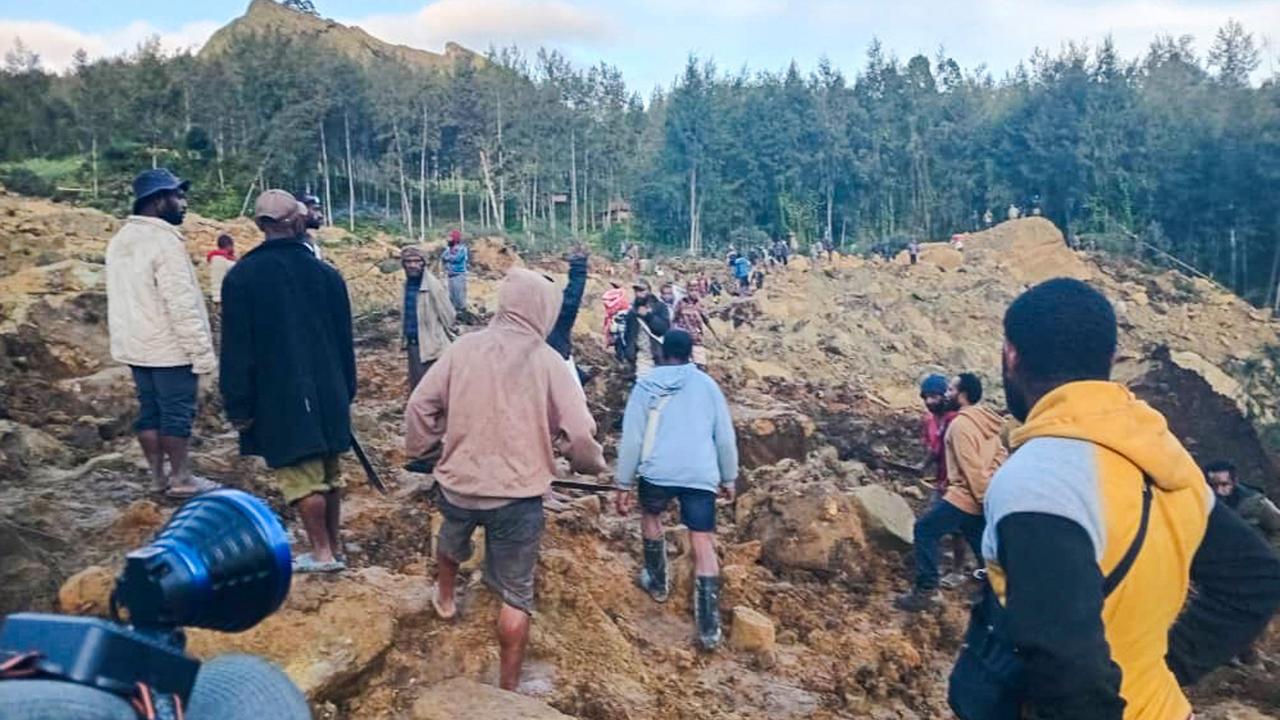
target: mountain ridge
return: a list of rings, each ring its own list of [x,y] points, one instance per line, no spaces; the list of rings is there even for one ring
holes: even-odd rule
[[[241,34],[257,34],[275,32],[296,36],[310,36],[339,53],[364,64],[387,62],[403,65],[412,69],[432,71],[451,68],[464,59],[483,63],[483,56],[457,43],[446,42],[443,54],[384,41],[357,26],[347,26],[330,19],[312,15],[288,8],[273,0],[252,0],[244,14],[214,32],[198,54],[203,57],[216,56],[226,51],[234,37]]]

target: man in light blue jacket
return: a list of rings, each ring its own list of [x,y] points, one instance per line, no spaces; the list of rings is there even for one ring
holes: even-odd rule
[[[736,439],[726,400],[716,382],[689,362],[694,342],[687,332],[673,328],[664,335],[662,362],[634,386],[625,411],[619,454],[617,506],[620,514],[627,515],[633,504],[633,490],[637,492],[642,515],[641,525],[645,566],[637,581],[658,603],[667,600],[669,586],[662,516],[673,499],[679,501],[681,521],[689,528],[695,567],[695,618],[700,644],[709,651],[719,646],[722,637],[718,607],[720,577],[715,545],[717,491],[733,501],[738,470]]]

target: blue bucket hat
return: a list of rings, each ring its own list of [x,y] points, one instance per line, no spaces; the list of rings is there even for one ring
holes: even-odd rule
[[[944,376],[937,374],[931,374],[922,381],[920,388],[920,392],[921,396],[932,395],[945,395],[948,388],[948,381]]]
[[[142,172],[134,179],[132,184],[135,200],[142,200],[159,192],[178,190],[186,191],[190,186],[190,182],[179,178],[166,168],[154,168]]]

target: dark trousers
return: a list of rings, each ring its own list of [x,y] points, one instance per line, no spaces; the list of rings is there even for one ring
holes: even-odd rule
[[[158,431],[163,437],[190,438],[197,409],[198,379],[189,365],[175,367],[153,367],[131,366],[140,411],[135,426],[135,431]]]
[[[406,351],[409,391],[411,394],[426,373],[429,366],[421,361],[417,338],[408,338]]]
[[[965,538],[978,559],[982,558],[981,545],[985,523],[982,515],[970,515],[944,500],[938,500],[916,523],[914,529],[914,547],[916,563],[915,589],[919,592],[933,591],[939,586],[940,541],[945,536],[959,534]]]

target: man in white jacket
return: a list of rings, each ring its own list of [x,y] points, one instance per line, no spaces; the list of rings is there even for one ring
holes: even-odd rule
[[[198,392],[198,376],[214,373],[216,361],[207,311],[197,277],[178,226],[183,222],[187,205],[185,193],[190,185],[163,167],[142,172],[133,182],[134,198],[133,213],[107,246],[106,261],[109,333],[113,359],[131,367],[141,410],[135,428],[152,474],[153,490],[175,497],[187,497],[215,485],[192,474],[188,451]]]

